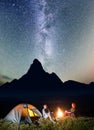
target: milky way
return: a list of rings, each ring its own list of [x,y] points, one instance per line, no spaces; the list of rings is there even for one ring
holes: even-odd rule
[[[70,80],[75,80],[83,82],[89,82],[94,81],[94,37],[94,1],[92,0],[53,0],[6,0],[1,0],[0,3],[0,78],[1,82],[6,80],[7,81],[10,79],[19,78],[26,73],[32,63],[34,58],[38,58],[41,62],[45,70],[50,73],[54,71],[63,81]],[[8,79],[4,79],[5,76]]]
[[[55,20],[56,10],[55,12],[51,12],[51,10],[46,0],[37,0],[37,2],[36,3],[38,4],[33,4],[36,2],[34,1],[33,1],[34,3],[32,3],[35,8],[34,7],[36,16],[35,23],[36,30],[35,35],[35,43],[34,52],[36,52],[35,54],[35,58],[36,56],[41,62],[44,66],[45,66],[47,62],[53,58],[54,58],[54,53],[56,46],[54,38],[55,36],[54,37],[55,33],[55,28],[54,24]]]

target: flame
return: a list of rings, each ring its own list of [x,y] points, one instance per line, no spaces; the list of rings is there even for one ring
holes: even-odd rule
[[[57,118],[60,118],[64,116],[64,115],[63,111],[59,108],[58,107],[57,114]]]

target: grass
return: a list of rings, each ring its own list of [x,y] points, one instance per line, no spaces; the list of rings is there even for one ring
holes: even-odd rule
[[[26,124],[22,124],[19,126],[16,124],[10,122],[6,122],[1,119],[0,122],[0,130],[94,130],[94,118],[80,118],[82,117],[74,119],[72,118],[66,117],[66,118],[64,117],[63,119],[58,121],[54,124],[48,120],[42,120],[44,119],[39,120],[39,125],[31,124],[32,125]]]

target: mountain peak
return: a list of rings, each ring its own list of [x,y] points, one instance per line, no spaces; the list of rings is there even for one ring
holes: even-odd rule
[[[33,64],[31,64],[30,69],[29,68],[28,73],[32,73],[41,72],[43,71],[43,69],[42,65],[38,59],[34,59],[33,62]]]
[[[34,59],[33,62],[33,64],[36,64],[42,66],[39,60],[38,59]]]

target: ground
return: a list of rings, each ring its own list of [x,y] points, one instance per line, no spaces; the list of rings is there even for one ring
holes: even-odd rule
[[[39,120],[38,124],[30,124],[32,125],[28,124],[19,124],[21,125],[10,123],[12,122],[5,122],[5,121],[1,119],[0,122],[0,130],[94,130],[94,118],[89,118],[81,117],[77,118],[73,119],[75,118],[64,117],[64,118],[59,120],[54,124],[48,120]]]

